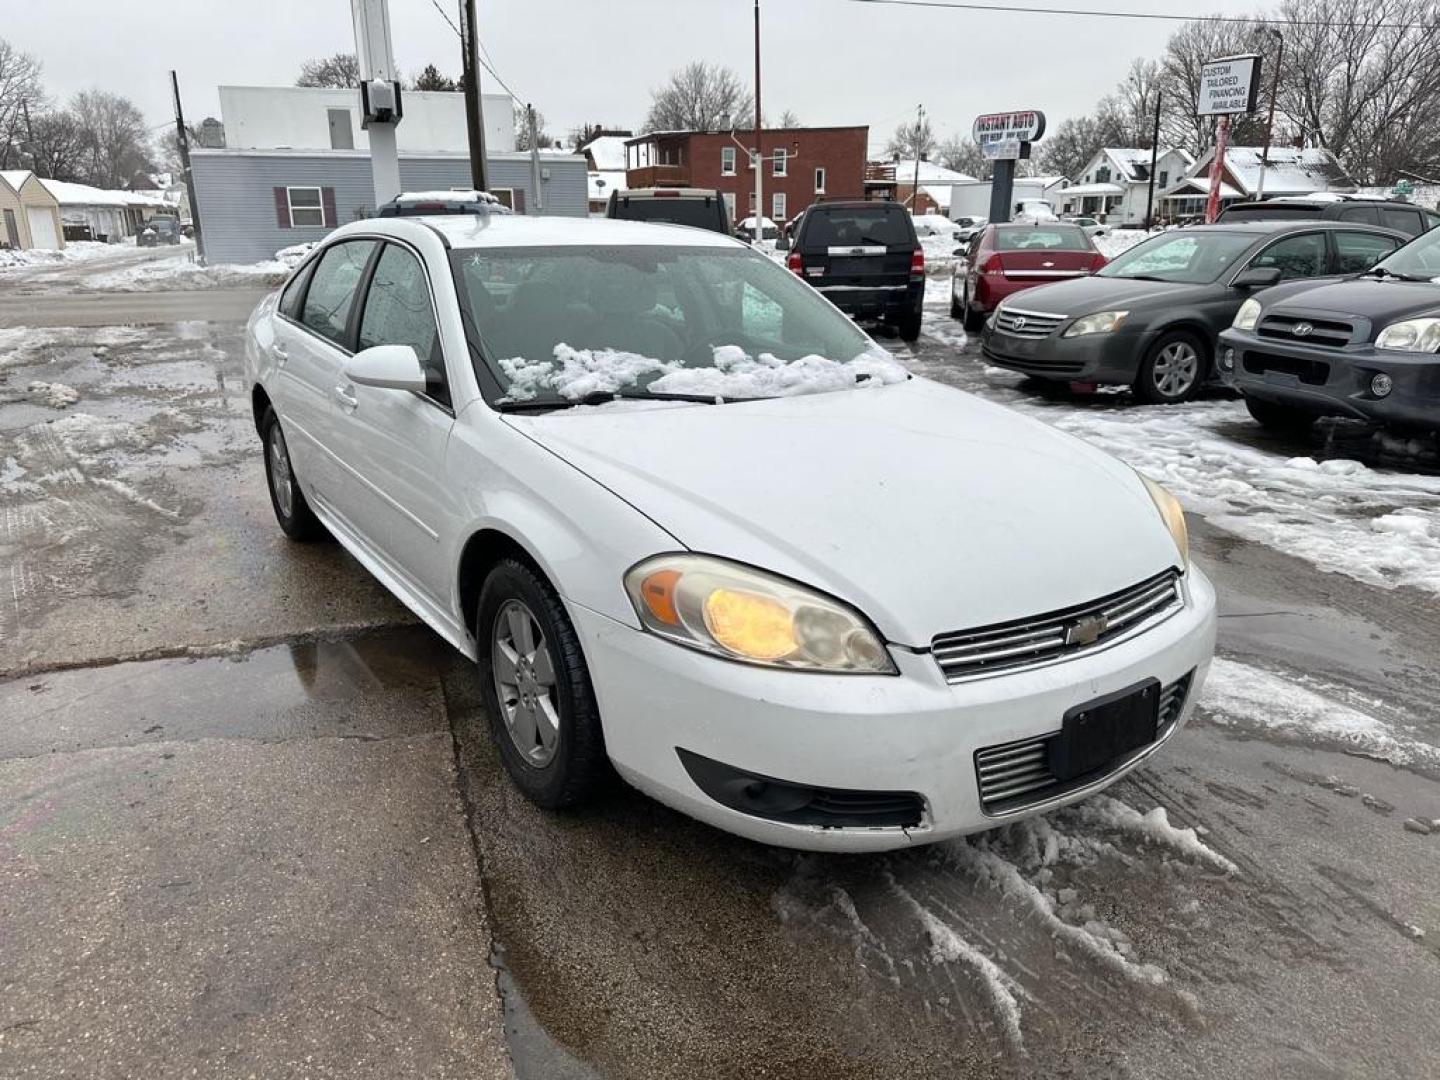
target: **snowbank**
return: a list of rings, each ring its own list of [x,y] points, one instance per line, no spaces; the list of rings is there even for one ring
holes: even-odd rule
[[[190,260],[189,255],[178,255],[112,272],[92,275],[83,280],[82,287],[87,290],[125,292],[141,292],[202,289],[241,286],[273,286],[282,283],[289,274],[291,266],[277,259],[242,265],[230,264],[202,266]]]
[[[133,252],[135,248],[133,243],[110,244],[91,241],[71,241],[61,250],[38,249],[24,250],[0,250],[0,270],[19,269],[41,266],[87,262],[108,257],[112,258]]]

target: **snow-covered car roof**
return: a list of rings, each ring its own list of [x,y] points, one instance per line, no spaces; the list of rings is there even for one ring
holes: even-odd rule
[[[596,218],[526,216],[522,215],[410,217],[402,220],[423,223],[436,230],[456,249],[491,247],[552,246],[624,246],[737,247],[749,250],[747,245],[715,231],[644,221]]]

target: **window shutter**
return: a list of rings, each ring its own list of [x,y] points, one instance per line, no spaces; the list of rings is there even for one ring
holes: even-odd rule
[[[282,186],[275,186],[273,190],[278,227],[287,229],[291,227],[289,208],[288,193],[286,188]]]
[[[335,188],[326,186],[321,189],[324,225],[328,228],[334,228],[338,223],[336,211]]]
[[[514,211],[522,215],[526,213],[526,208],[525,191],[519,188],[515,188],[512,197],[514,204]]]

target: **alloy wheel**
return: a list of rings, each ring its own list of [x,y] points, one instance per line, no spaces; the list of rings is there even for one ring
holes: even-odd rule
[[[524,760],[534,768],[543,768],[553,760],[559,747],[560,719],[554,662],[546,639],[531,610],[520,600],[508,600],[497,612],[491,633],[491,659],[496,693],[507,733]]]
[[[1184,341],[1174,341],[1161,350],[1154,360],[1152,367],[1153,384],[1161,396],[1168,398],[1178,398],[1187,393],[1195,383],[1200,371],[1200,359],[1195,347]]]
[[[294,479],[287,448],[278,423],[271,425],[269,442],[270,470],[270,482],[276,504],[284,518],[288,519],[294,515]]]

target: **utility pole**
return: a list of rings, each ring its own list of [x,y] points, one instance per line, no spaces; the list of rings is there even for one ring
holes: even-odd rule
[[[541,184],[542,180],[538,144],[536,111],[532,105],[527,103],[526,108],[531,160],[532,181],[534,193],[536,215],[544,213],[544,203]]]
[[[478,40],[476,10],[476,0],[462,0],[461,24],[462,28],[462,71],[464,83],[467,129],[473,188],[482,191],[488,190],[488,166],[485,143],[482,101],[479,88]]]
[[[924,104],[917,106],[917,122],[915,132],[915,159],[914,182],[912,186],[911,209],[912,215],[918,209],[920,164],[921,164],[921,133],[923,126]]]
[[[1153,228],[1154,223],[1153,214],[1158,156],[1163,92],[1157,90],[1153,131],[1152,138],[1152,158],[1149,173],[1149,180],[1147,196],[1147,209],[1145,219],[1145,227],[1147,231]]]
[[[760,0],[754,0],[755,92],[755,143],[754,152],[755,174],[755,211],[753,215],[755,225],[753,237],[757,242],[764,239],[763,221],[766,217],[763,201],[763,175],[764,159],[762,145],[761,68],[760,29]]]
[[[1282,33],[1273,27],[1262,27],[1262,32],[1272,34],[1278,42],[1278,51],[1262,151],[1262,156],[1256,196],[1257,200],[1263,199],[1270,146],[1272,141],[1273,126],[1284,51],[1284,38]]]
[[[177,131],[177,142],[188,199],[195,242],[197,260],[204,265],[204,246],[199,209],[194,185],[189,148],[188,131],[185,124],[176,71],[172,70],[170,74]],[[27,128],[29,121],[27,108],[26,113]],[[33,157],[33,137],[32,139],[32,159]]]

